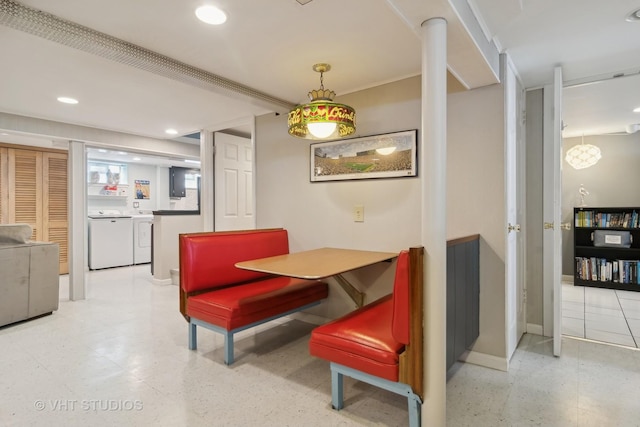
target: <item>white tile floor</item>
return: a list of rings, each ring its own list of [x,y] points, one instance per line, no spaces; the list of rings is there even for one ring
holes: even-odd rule
[[[563,334],[571,336],[631,347],[638,348],[640,343],[640,292],[623,291],[580,286],[574,286],[568,283],[563,283],[562,296],[562,311],[563,315],[562,324]]]
[[[198,351],[187,350],[187,324],[178,312],[178,287],[152,285],[147,265],[92,272],[88,274],[88,300],[75,302],[62,301],[59,310],[52,315],[0,329],[0,426],[407,426],[406,398],[345,378],[345,409],[338,412],[330,408],[330,376],[327,363],[308,355],[308,336],[314,326],[296,320],[274,323],[241,334],[236,345],[236,363],[229,368],[222,363],[222,341],[219,335],[201,330]],[[637,403],[640,380],[640,351],[564,338],[561,358],[551,356],[552,340],[533,335],[525,335],[514,355],[508,373],[467,364],[456,364],[449,373],[447,388],[447,426],[553,426],[640,426],[640,407]],[[429,425],[428,415],[423,425]]]

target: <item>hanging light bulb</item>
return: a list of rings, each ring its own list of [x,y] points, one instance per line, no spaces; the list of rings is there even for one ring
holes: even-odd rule
[[[590,144],[584,144],[584,135],[583,133],[581,144],[576,145],[569,149],[566,154],[565,159],[574,169],[582,169],[590,167],[596,164],[601,158],[601,152],[598,147]]]
[[[319,123],[308,123],[307,126],[310,133],[315,137],[319,139],[326,139],[335,132],[337,125],[336,123],[331,123],[327,122],[323,123],[317,122]]]
[[[288,130],[290,135],[307,139],[332,139],[345,137],[355,133],[355,110],[349,106],[332,102],[336,92],[324,88],[323,81],[323,74],[331,69],[331,65],[322,63],[313,65],[313,70],[320,73],[320,89],[310,91],[308,95],[310,99],[309,103],[297,106],[288,113]]]

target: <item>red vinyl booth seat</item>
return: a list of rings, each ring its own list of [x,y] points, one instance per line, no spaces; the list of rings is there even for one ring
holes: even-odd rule
[[[327,284],[323,282],[284,277],[276,277],[268,279],[261,280],[204,293],[190,297],[187,302],[187,314],[193,317],[229,330],[235,329],[326,298],[328,294]]]
[[[332,408],[338,411],[344,407],[344,394],[343,379],[345,375],[403,396],[407,397],[410,427],[419,427],[421,423],[421,399],[423,367],[422,342],[422,264],[423,248],[411,248],[411,251],[403,251],[399,254],[393,288],[393,293],[377,300],[341,318],[313,330],[309,345],[310,353],[330,362],[331,380]],[[411,322],[411,312],[415,316]]]
[[[392,295],[388,295],[337,320],[317,328],[313,330],[309,346],[311,355],[346,366],[352,367],[366,373],[393,381],[398,381],[398,372],[399,354],[405,346],[397,341],[392,337],[391,324],[393,306]]]
[[[317,328],[312,331],[309,347],[311,355],[379,377],[397,382],[399,378],[399,355],[409,341],[409,253],[403,250],[398,257],[393,293],[379,299],[345,316]]]
[[[189,349],[197,349],[197,325],[225,335],[225,364],[233,364],[233,336],[237,332],[316,305],[328,296],[328,284],[318,280],[308,280],[277,276],[264,273],[240,269],[234,266],[237,262],[289,254],[288,233],[284,228],[240,231],[181,234],[179,240],[180,262],[180,310],[189,323]]]

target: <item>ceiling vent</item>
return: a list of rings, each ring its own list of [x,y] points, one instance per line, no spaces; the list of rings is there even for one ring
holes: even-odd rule
[[[236,98],[240,97],[254,101],[259,101],[268,108],[288,111],[296,104],[270,95],[233,81],[114,37],[36,9],[31,8],[10,0],[0,0],[0,24],[70,47],[181,82]]]

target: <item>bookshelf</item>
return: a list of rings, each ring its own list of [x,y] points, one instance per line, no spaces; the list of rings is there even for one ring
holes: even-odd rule
[[[640,207],[631,208],[595,207],[574,208],[574,285],[634,291],[640,291]]]

